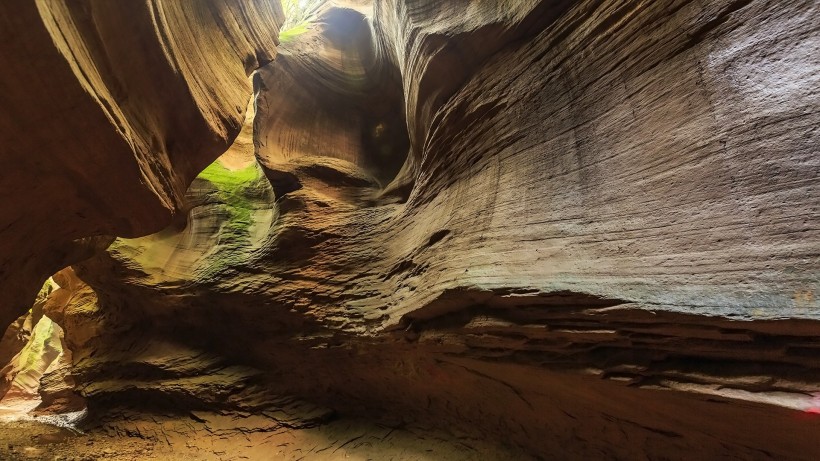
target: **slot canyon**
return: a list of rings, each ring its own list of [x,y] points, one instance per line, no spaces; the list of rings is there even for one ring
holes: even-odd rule
[[[0,14],[0,333],[0,460],[805,460],[820,460],[820,1],[803,0],[3,0]]]

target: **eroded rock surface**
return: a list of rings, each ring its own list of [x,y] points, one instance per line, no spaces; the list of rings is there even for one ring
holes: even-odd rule
[[[279,56],[254,76],[256,114],[248,115],[240,141],[189,185],[172,226],[147,237],[116,240],[109,249],[76,266],[94,308],[73,310],[105,325],[89,336],[65,307],[66,342],[75,344],[72,371],[77,390],[88,400],[92,423],[129,436],[167,424],[176,433],[222,430],[227,434],[334,430],[336,422],[360,417],[390,428],[421,427],[462,440],[476,460],[497,447],[496,458],[635,459],[739,458],[744,459],[814,459],[818,451],[820,376],[817,268],[820,249],[816,106],[820,106],[818,6],[814,2],[757,0],[701,2],[481,1],[430,2],[382,0],[329,2],[313,28],[282,43]]]
[[[4,114],[0,120],[2,142],[0,191],[0,277],[5,298],[0,309],[0,323],[5,327],[32,305],[30,301],[46,277],[109,243],[89,241],[88,237],[103,235],[137,236],[161,230],[180,209],[182,198],[191,180],[230,145],[240,129],[251,89],[248,77],[253,70],[273,59],[282,12],[278,1],[216,1],[184,2],[157,0],[134,2],[40,0],[4,2],[0,8],[0,41],[3,45],[0,99]]]

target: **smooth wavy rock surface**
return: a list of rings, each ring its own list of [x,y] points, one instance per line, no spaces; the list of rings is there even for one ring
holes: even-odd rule
[[[181,213],[160,233],[116,242],[74,268],[97,299],[86,313],[106,326],[79,341],[72,338],[85,329],[65,326],[66,342],[75,344],[72,374],[93,418],[114,433],[127,433],[152,413],[177,415],[208,427],[257,433],[333,427],[335,419],[362,418],[389,427],[450,434],[473,452],[457,459],[481,459],[482,440],[517,459],[815,459],[820,428],[820,309],[817,277],[820,235],[817,146],[820,99],[820,6],[810,1],[727,0],[650,2],[581,0],[575,1],[329,1],[312,27],[280,44],[278,57],[254,74],[255,111],[238,143],[194,180],[180,200]]]
[[[312,29],[281,45],[279,57],[255,75],[256,107],[253,135],[257,166],[250,184],[270,183],[267,195],[225,186],[243,175],[235,169],[195,181],[187,195],[188,221],[154,236],[114,242],[110,250],[78,266],[79,273],[100,295],[100,310],[118,319],[119,331],[97,338],[93,358],[77,364],[79,387],[94,411],[171,400],[176,408],[220,408],[224,411],[273,411],[297,425],[323,425],[332,413],[464,432],[535,457],[684,459],[693,453],[754,459],[812,459],[819,422],[808,415],[816,409],[820,379],[817,280],[818,235],[817,90],[817,6],[810,2],[476,2],[331,2]],[[204,211],[209,199],[219,209],[267,210],[263,221],[248,215]]]
[[[86,238],[99,235],[140,236],[163,229],[180,208],[185,191],[196,174],[228,148],[241,127],[251,89],[248,75],[273,59],[282,12],[278,1],[201,1],[13,0],[0,4],[0,41],[3,45],[0,81],[0,138],[3,144],[0,166],[0,278],[6,298],[0,308],[0,322],[5,326],[24,312],[43,280],[60,268],[90,255]]]

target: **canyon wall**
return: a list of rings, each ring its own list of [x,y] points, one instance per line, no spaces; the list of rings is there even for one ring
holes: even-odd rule
[[[67,343],[74,341],[73,380],[100,424],[136,425],[141,411],[176,411],[208,426],[216,413],[258,417],[254,431],[313,427],[350,414],[397,427],[416,426],[448,431],[453,438],[494,441],[525,456],[570,459],[682,459],[696,454],[754,459],[811,459],[818,450],[820,375],[818,176],[820,35],[816,1],[458,1],[378,0],[329,2],[312,28],[280,45],[277,58],[253,74],[255,99],[237,143],[174,198],[178,213],[163,231],[138,238],[121,238],[74,268],[97,299],[85,311],[102,329],[65,326]],[[216,147],[183,174],[190,178],[218,153]],[[151,230],[139,230],[104,233],[135,237]],[[137,222],[161,222],[129,214]]]
[[[0,122],[0,134],[3,144],[0,167],[0,276],[5,297],[0,308],[0,324],[6,326],[31,306],[31,300],[46,278],[64,266],[83,259],[111,241],[103,236],[139,236],[160,230],[180,211],[181,199],[194,176],[227,149],[239,131],[251,91],[249,73],[274,59],[279,25],[284,20],[278,1],[154,1],[136,2],[40,0],[12,0],[0,5],[0,40],[3,44],[0,102],[5,110]]]

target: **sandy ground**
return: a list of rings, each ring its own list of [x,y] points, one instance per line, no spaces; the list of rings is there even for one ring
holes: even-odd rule
[[[78,434],[66,429],[32,421],[0,422],[0,459],[9,461],[24,460],[84,461],[103,460],[308,460],[506,460],[530,459],[524,456],[490,447],[482,447],[473,440],[470,444],[402,431],[394,432],[384,439],[380,438],[391,430],[383,429],[384,434],[362,432],[366,425],[345,423],[327,430],[285,431],[262,438],[239,435],[226,437],[203,433],[183,441],[168,442],[127,436],[109,436],[101,432]],[[333,438],[343,433],[345,437]]]
[[[161,458],[152,458],[153,451],[151,442],[137,439],[123,439],[117,440],[112,438],[77,434],[67,429],[34,421],[0,422],[0,459],[12,461],[21,460],[90,461],[106,459],[118,460],[157,459]]]
[[[313,428],[299,429],[288,428],[262,416],[247,414],[198,414],[189,418],[166,415],[131,415],[109,421],[83,433],[34,419],[26,413],[34,402],[3,402],[0,406],[0,461],[29,460],[80,461],[113,460],[117,461],[148,460],[217,460],[222,461],[247,460],[526,460],[530,458],[518,452],[465,436],[420,428],[393,428],[358,419],[340,418]]]

